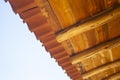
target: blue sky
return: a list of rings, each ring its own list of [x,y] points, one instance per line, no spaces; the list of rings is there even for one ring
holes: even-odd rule
[[[49,53],[47,53],[42,45],[36,38],[34,34],[29,31],[26,24],[20,19],[19,15],[15,15],[12,10],[9,4],[10,3],[5,3],[4,0],[0,0],[0,80],[70,80],[68,76],[66,75],[60,66],[56,63],[54,59],[50,57]]]

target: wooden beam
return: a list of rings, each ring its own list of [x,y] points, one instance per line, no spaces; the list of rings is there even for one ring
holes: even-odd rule
[[[98,14],[93,17],[92,17],[86,21],[82,24],[78,23],[79,24],[74,24],[73,26],[69,27],[70,28],[66,30],[66,29],[60,32],[56,33],[56,38],[58,42],[62,42],[73,37],[74,36],[87,31],[98,27],[105,24],[109,22],[113,19],[118,18],[116,17],[120,16],[120,4],[118,5],[113,7],[108,9],[109,10],[106,10]]]
[[[86,79],[94,75],[109,69],[120,66],[120,60],[118,60],[113,62],[112,62],[108,64],[102,65],[102,66],[89,71],[83,74],[82,73],[82,78],[85,79]],[[115,78],[114,80],[116,80]]]
[[[74,56],[73,56],[70,58],[72,63],[72,64],[76,64],[86,59],[91,57],[92,56],[93,56],[100,51],[106,50],[110,48],[109,47],[116,45],[120,45],[120,37],[118,37],[116,38],[111,40],[98,45],[92,48],[86,50],[82,52],[78,53]]]
[[[120,72],[114,74],[110,76],[109,76],[103,80],[118,80],[119,79],[120,80]]]

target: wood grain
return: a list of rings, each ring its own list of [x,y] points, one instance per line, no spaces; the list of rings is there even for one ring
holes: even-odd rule
[[[56,38],[58,42],[61,42],[65,40],[69,39],[74,36],[87,31],[93,29],[94,29],[109,22],[117,17],[119,17],[120,15],[120,7],[116,8],[116,9],[102,15],[98,17],[97,17],[94,19],[84,23],[85,24],[78,25],[80,26],[75,26],[71,28],[64,32],[62,32],[56,35]]]

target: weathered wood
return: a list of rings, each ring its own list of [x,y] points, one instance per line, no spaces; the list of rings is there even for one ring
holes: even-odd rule
[[[112,62],[108,64],[106,64],[104,65],[89,71],[83,74],[82,73],[82,78],[85,79],[86,79],[94,75],[106,70],[109,69],[119,66],[120,66],[120,60],[118,60],[113,62]],[[114,80],[115,80],[115,79],[114,78]]]
[[[110,76],[109,76],[103,80],[116,80],[120,79],[120,72],[114,74]]]
[[[105,42],[99,45],[92,48],[79,53],[77,55],[73,56],[70,58],[72,63],[72,64],[76,64],[86,59],[87,58],[88,58],[95,55],[97,52],[105,50],[112,46],[117,45],[115,44],[120,44],[120,37],[116,38],[112,40]]]
[[[119,15],[120,17],[120,5],[116,7],[115,7],[111,9],[111,7],[108,11],[107,9],[103,15],[103,13],[94,17],[90,17],[92,18],[86,22],[82,24],[77,26],[78,25],[74,25],[70,28],[64,31],[60,32],[56,34],[56,38],[58,42],[62,42],[68,39],[69,39],[74,36],[87,31],[98,27],[109,22],[114,19],[118,17]]]

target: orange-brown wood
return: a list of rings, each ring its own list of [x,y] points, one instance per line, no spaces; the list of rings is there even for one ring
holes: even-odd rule
[[[85,24],[83,24],[76,26],[73,27],[64,32],[61,32],[57,34],[56,38],[58,42],[61,42],[71,38],[75,36],[76,35],[80,34],[89,30],[94,29],[109,22],[114,19],[118,17],[120,17],[120,12],[119,14],[120,10],[120,7],[115,8],[117,9],[111,10],[111,11],[104,14],[98,17],[96,17],[96,18],[84,23]]]
[[[96,80],[100,80],[111,75],[120,71],[119,63],[115,68],[116,64],[113,68],[109,69],[106,69],[106,70],[102,68],[97,71],[99,72],[94,72],[95,68],[106,65],[110,62],[114,62],[116,60],[120,59],[119,53],[120,51],[120,47],[119,42],[120,40],[113,41],[107,43],[108,40],[113,39],[116,37],[120,36],[120,17],[117,16],[120,14],[120,12],[116,10],[112,8],[114,7],[112,6],[116,6],[120,0],[25,0],[27,1],[21,0],[9,0],[10,3],[15,13],[18,13],[23,20],[25,22],[26,22],[30,30],[30,31],[34,32],[38,40],[40,40],[47,51],[50,53],[51,57],[55,58],[58,63],[65,71],[72,80],[81,80],[81,74],[87,73],[88,72],[93,70],[93,72],[90,72],[91,76],[87,79]],[[79,33],[79,29],[75,29],[75,34],[71,34],[72,37],[66,36],[70,38],[68,38],[64,40],[59,43],[56,40],[56,34],[62,31],[66,32],[70,28],[75,24],[76,28],[81,25],[78,23],[82,23],[84,22],[88,25],[87,21],[91,21],[93,24],[95,20],[99,22],[95,24],[98,27],[87,27],[80,32]],[[70,56],[71,57],[72,56],[79,55],[80,52],[82,56],[88,56],[86,57],[79,57],[79,61],[78,61],[73,64],[71,64]],[[110,17],[105,18],[100,15],[99,15],[98,19],[93,19],[93,23],[92,19],[96,14],[101,14],[101,12],[105,14]],[[113,9],[114,10],[112,14],[109,11]],[[96,47],[96,45],[102,45],[102,47]],[[116,18],[113,16],[117,13],[118,13]],[[101,44],[106,44],[105,46],[105,47]],[[112,16],[112,19],[109,18]],[[110,19],[111,21],[108,20]]]
[[[76,55],[72,57],[71,58],[72,64],[75,64],[85,59],[94,55],[96,55],[94,54],[100,51],[104,50],[110,47],[115,45],[116,44],[120,44],[120,37],[118,38],[117,38],[113,40],[106,42],[100,45],[93,48],[87,50]],[[119,49],[119,48],[118,47],[118,49]],[[119,53],[119,52],[118,51],[118,53]]]
[[[120,66],[120,60],[117,61],[113,62],[112,62],[108,64],[106,64],[98,68],[96,68],[92,70],[87,72],[82,75],[83,79],[86,79],[91,76],[99,73],[106,70],[106,69],[110,69],[114,67]]]
[[[119,72],[117,73],[116,73],[104,79],[105,80],[119,80],[120,78],[120,72]]]

